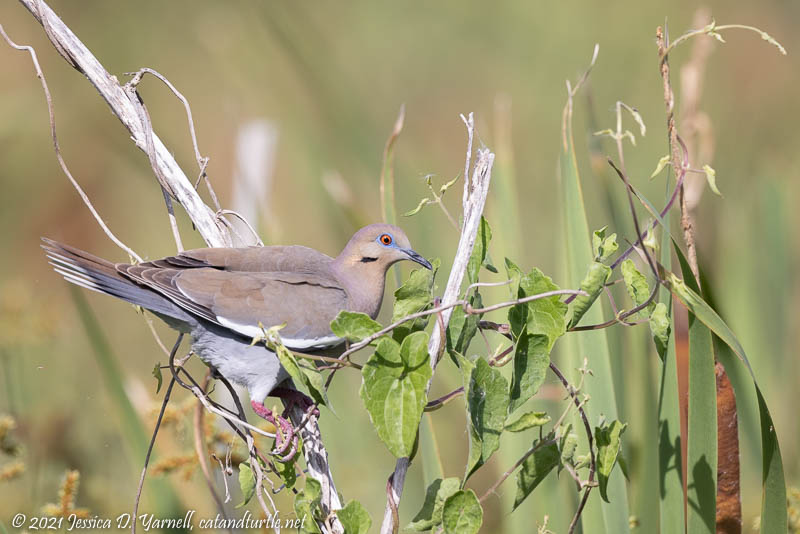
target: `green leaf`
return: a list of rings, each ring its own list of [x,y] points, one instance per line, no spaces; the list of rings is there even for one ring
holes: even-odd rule
[[[470,285],[478,281],[480,268],[483,266],[487,258],[488,247],[492,236],[491,228],[485,218],[481,216],[481,220],[472,252],[467,265],[467,274]]]
[[[325,387],[325,378],[322,373],[313,361],[301,358],[298,363],[299,367],[305,378],[304,382],[309,390],[310,394],[315,403],[331,407],[327,395],[327,391]]]
[[[418,213],[425,206],[431,202],[430,198],[424,197],[426,198],[421,199],[416,207],[402,214],[403,217],[409,217],[414,215]]]
[[[342,310],[331,323],[331,330],[337,337],[346,339],[352,342],[358,342],[381,330],[382,325],[363,313],[354,312]]]
[[[609,502],[607,491],[608,481],[619,454],[621,443],[621,436],[628,425],[615,420],[610,424],[595,428],[595,437],[597,452],[597,473],[600,493],[604,501]]]
[[[427,488],[424,502],[422,508],[416,515],[412,521],[406,528],[407,530],[420,531],[425,531],[433,529],[442,523],[442,516],[445,500],[460,490],[460,479],[456,477],[452,477],[444,479],[439,478],[433,481]]]
[[[483,522],[483,511],[479,501],[473,490],[469,489],[459,491],[448,498],[445,502],[442,515],[445,534],[477,534]]]
[[[559,445],[560,452],[559,474],[564,465],[573,465],[578,443],[578,438],[576,433],[572,431],[572,422],[561,428],[560,432]]]
[[[300,532],[306,534],[320,534],[320,530],[316,521],[316,516],[319,509],[321,498],[321,486],[318,481],[310,477],[306,477],[305,488],[296,495],[294,503],[295,514],[302,522],[302,527]]]
[[[571,309],[572,313],[569,323],[570,328],[577,325],[583,316],[596,300],[602,292],[604,287],[610,276],[612,271],[610,267],[598,262],[594,262],[590,264],[586,274],[580,285],[580,289],[588,293],[588,296],[578,295],[574,298],[571,304]]]
[[[716,171],[707,164],[703,166],[703,170],[710,189],[718,196],[722,196],[716,184]]]
[[[616,232],[606,237],[605,234],[607,226],[604,227],[594,232],[592,238],[592,245],[595,261],[600,262],[604,261],[618,250],[618,244],[616,240]]]
[[[425,390],[428,379],[432,376],[427,348],[428,334],[424,332],[416,332],[406,336],[401,345],[389,338],[383,338],[362,369],[362,383],[360,395],[369,413],[371,421],[381,439],[396,457],[410,457],[415,442],[421,416],[427,400]]]
[[[446,332],[446,345],[449,353],[454,357],[454,353],[465,354],[468,348],[470,343],[478,331],[478,325],[482,315],[476,314],[467,314],[461,306],[456,306],[453,310]],[[482,299],[479,293],[475,293],[469,300],[470,304],[473,308],[478,308],[482,307]]]
[[[350,500],[345,507],[335,513],[344,527],[345,534],[365,534],[369,531],[372,521],[368,513],[361,503],[355,500]]]
[[[533,411],[524,413],[512,421],[505,423],[505,430],[513,432],[521,432],[530,428],[543,426],[550,422],[551,418],[546,412]]]
[[[566,327],[565,315],[568,308],[557,295],[513,306],[509,311],[508,317],[514,337],[518,338],[527,324],[527,334],[541,334],[548,337],[548,351],[558,338],[565,333]],[[535,268],[526,275],[522,276],[517,267],[507,260],[507,271],[510,278],[518,276],[517,298],[522,298],[560,289],[552,281],[550,277],[545,276],[539,269]]]
[[[250,467],[247,462],[241,462],[238,467],[239,469],[239,484],[243,497],[243,501],[235,508],[240,508],[246,505],[252,498],[255,493],[256,481],[255,477]]]
[[[457,176],[450,181],[444,184],[440,187],[439,194],[441,196],[443,196],[446,191],[457,182],[460,177],[460,175],[455,175]]]
[[[643,304],[649,297],[650,293],[650,289],[646,279],[636,268],[632,259],[627,259],[621,263],[621,270],[627,291],[636,306]],[[656,304],[652,303],[647,307],[648,311],[652,311]]]
[[[557,444],[553,442],[538,447],[536,451],[529,455],[522,464],[521,468],[517,475],[517,489],[514,506],[515,510],[551,471],[559,464],[560,454]]]
[[[548,336],[540,334],[527,334],[527,324],[521,332],[515,348],[508,412],[511,413],[522,405],[530,398],[537,393],[544,380],[550,362],[549,351],[550,346]]]
[[[640,128],[640,132],[643,137],[646,135],[646,126],[640,114],[636,108],[630,107],[626,105],[624,108],[626,110],[630,113],[637,124]]]
[[[316,404],[327,405],[327,394],[324,387],[324,380],[319,370],[312,364],[304,359],[301,366],[294,354],[279,341],[268,336],[265,340],[267,347],[276,354],[282,366],[287,372],[296,384],[303,384]]]
[[[392,319],[392,323],[411,314],[427,309],[431,304],[433,299],[432,292],[434,278],[441,262],[438,258],[432,262],[433,270],[421,269],[413,270],[404,284],[399,287],[394,293],[395,300]],[[429,318],[426,316],[403,324],[395,329],[393,333],[394,338],[399,342],[407,335],[412,332],[423,330],[427,325]]]
[[[497,369],[493,368],[483,359],[479,358],[474,363],[459,355],[459,360],[467,405],[470,435],[469,457],[465,479],[486,462],[499,447],[500,436],[503,430],[509,398],[507,381]]]
[[[297,476],[296,467],[294,461],[283,462],[279,461],[275,461],[273,464],[278,475],[286,486],[287,488],[291,488],[296,484]],[[298,443],[297,451],[302,451],[302,443]]]
[[[649,178],[651,179],[655,178],[659,174],[660,174],[667,164],[669,164],[672,157],[668,154],[660,158],[654,171]]]
[[[663,361],[666,356],[671,329],[670,319],[665,302],[658,302],[652,312],[649,323],[654,342],[658,353]]]
[[[157,362],[154,367],[152,371],[152,375],[157,381],[157,389],[156,394],[158,394],[162,385],[163,379],[161,369],[160,362]]]

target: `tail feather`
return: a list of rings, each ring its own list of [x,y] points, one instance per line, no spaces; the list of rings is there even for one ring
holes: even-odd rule
[[[64,277],[69,282],[84,288],[112,296],[142,307],[158,314],[185,322],[191,322],[191,317],[168,299],[148,288],[139,285],[119,273],[115,264],[81,250],[43,237],[42,247],[55,271]]]

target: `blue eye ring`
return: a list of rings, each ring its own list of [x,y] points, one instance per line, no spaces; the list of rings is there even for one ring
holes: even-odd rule
[[[383,234],[382,234],[378,237],[377,241],[384,246],[388,247],[393,246],[394,242],[394,240],[391,234],[385,233]]]

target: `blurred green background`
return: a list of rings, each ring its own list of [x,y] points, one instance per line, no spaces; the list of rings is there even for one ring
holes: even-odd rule
[[[634,183],[660,205],[666,176],[647,181],[659,158],[667,152],[663,97],[654,40],[655,28],[668,17],[672,39],[691,27],[697,3],[597,2],[570,3],[498,2],[378,3],[199,1],[164,2],[53,1],[50,5],[116,77],[147,65],[168,77],[191,102],[201,153],[211,158],[208,172],[224,207],[233,207],[238,131],[252,120],[267,119],[277,135],[268,194],[261,204],[260,235],[269,243],[304,244],[335,256],[358,225],[381,219],[378,185],[382,150],[402,103],[407,117],[395,151],[397,212],[410,211],[427,192],[425,175],[442,184],[463,171],[465,131],[458,113],[476,112],[477,142],[498,152],[494,181],[514,188],[502,198],[490,195],[488,217],[496,232],[491,254],[499,266],[504,255],[560,279],[559,207],[556,166],[566,79],[575,80],[588,63],[595,42],[601,51],[587,90],[576,100],[576,139],[591,227],[612,224],[620,236],[632,238],[630,221],[612,221],[611,208],[624,190],[606,175],[593,175],[588,156],[592,130],[614,127],[613,106],[618,99],[639,109],[649,131],[634,147],[626,146],[626,164]],[[0,296],[0,412],[15,416],[27,471],[14,480],[0,483],[0,520],[22,510],[30,515],[54,500],[65,469],[79,469],[82,483],[77,504],[104,518],[130,510],[141,466],[140,443],[133,444],[80,321],[66,283],[50,270],[39,247],[39,235],[55,238],[116,261],[128,260],[102,233],[59,168],[50,142],[46,103],[28,55],[0,43]],[[790,51],[786,57],[752,33],[726,32],[727,45],[715,44],[707,67],[701,107],[712,122],[714,150],[712,164],[724,199],[705,193],[698,207],[697,228],[700,256],[723,314],[745,346],[775,418],[789,485],[800,485],[798,395],[800,364],[794,350],[800,329],[800,289],[794,276],[800,248],[797,212],[800,133],[799,3],[774,0],[756,3],[715,1],[708,4],[718,23],[749,23],[768,31]],[[0,5],[0,22],[14,41],[35,46],[52,93],[62,150],[68,165],[112,230],[143,257],[158,258],[176,251],[159,191],[147,159],[87,81],[60,58],[24,7],[8,0]],[[360,376],[343,370],[331,388],[336,414],[325,411],[321,422],[339,491],[364,503],[377,526],[383,513],[385,481],[395,462],[372,429],[357,394]],[[655,465],[643,460],[655,449],[656,353],[625,350],[642,343],[617,341],[617,391],[624,420],[632,421],[624,451],[631,466],[630,503],[643,533],[656,531]],[[163,357],[141,317],[128,306],[93,293],[86,296],[112,346],[120,379],[149,435],[158,401],[151,369]],[[484,532],[528,532],[549,513],[551,528],[563,533],[576,505],[569,480],[545,484],[512,516],[513,480],[485,504]],[[147,77],[140,88],[156,130],[190,177],[197,173],[183,108],[160,83]],[[400,221],[418,252],[441,259],[447,273],[458,236],[437,207]],[[467,453],[462,401],[456,401],[433,416],[446,474],[460,476]],[[744,530],[749,530],[760,506],[760,458],[753,450],[754,436],[741,435]],[[198,471],[187,480],[178,475],[167,478],[183,505],[208,518],[216,511]],[[164,459],[192,449],[189,419],[160,435],[155,455]],[[424,491],[421,461],[411,468],[401,509],[402,525],[418,511]],[[515,459],[512,452],[500,454],[469,484],[481,494]],[[670,55],[679,113],[681,104],[679,69],[692,52],[689,44]],[[453,370],[440,372],[432,394],[449,391],[460,381]],[[186,247],[203,246],[184,214],[179,214]],[[145,484],[142,511],[156,509],[155,475]],[[460,213],[460,182],[444,198],[452,214]],[[521,225],[504,233],[499,230],[515,209]],[[280,510],[292,508],[285,492],[276,498]],[[504,298],[506,293],[488,291],[486,301]],[[159,326],[167,344],[175,337]],[[509,441],[508,450],[527,445]],[[607,142],[599,149],[616,154]],[[187,395],[176,390],[177,404]]]

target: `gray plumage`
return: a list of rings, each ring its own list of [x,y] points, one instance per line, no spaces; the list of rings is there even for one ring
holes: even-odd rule
[[[118,298],[152,311],[174,329],[190,334],[195,353],[231,381],[247,387],[252,400],[260,402],[281,382],[289,377],[274,355],[262,345],[250,346],[251,339],[261,333],[260,323],[265,328],[286,323],[280,334],[285,345],[293,350],[309,352],[327,349],[343,343],[330,331],[330,323],[341,310],[359,311],[375,318],[381,306],[387,269],[399,260],[410,259],[430,269],[430,263],[412,250],[403,230],[391,225],[376,224],[363,228],[356,233],[339,256],[333,258],[307,247],[285,246],[237,248],[211,248],[186,251],[174,256],[139,264],[112,263],[72,247],[45,238],[43,247],[54,269],[71,283]]]

